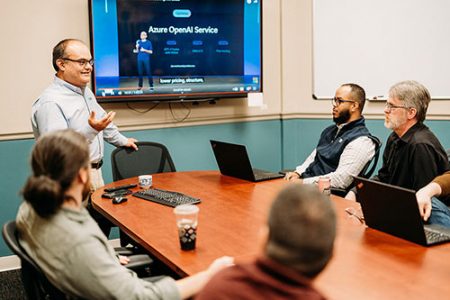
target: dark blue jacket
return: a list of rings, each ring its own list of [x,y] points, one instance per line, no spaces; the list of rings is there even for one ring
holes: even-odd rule
[[[316,148],[316,155],[314,160],[300,177],[304,178],[315,177],[333,172],[337,169],[341,155],[348,143],[362,136],[371,136],[365,125],[365,120],[363,116],[361,118],[345,125],[340,130],[336,125],[332,125],[326,128],[322,133]]]

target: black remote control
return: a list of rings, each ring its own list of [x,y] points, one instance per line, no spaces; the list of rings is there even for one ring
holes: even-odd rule
[[[107,193],[103,193],[102,196],[104,198],[109,198],[111,199],[116,197],[128,195],[132,193],[130,190],[125,190],[121,189],[123,190],[118,190],[114,192]]]
[[[129,185],[124,185],[111,188],[107,188],[103,190],[108,193],[109,193],[124,189],[126,189],[133,188],[137,186],[136,184],[127,184]]]

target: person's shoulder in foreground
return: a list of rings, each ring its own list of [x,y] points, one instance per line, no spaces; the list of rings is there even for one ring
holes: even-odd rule
[[[207,285],[195,300],[215,299],[219,300],[232,299],[246,299],[250,300],[257,299],[299,299],[320,300],[325,299],[312,285],[312,280],[289,268],[266,258],[260,258],[254,262],[235,265],[220,272],[211,279]]]
[[[23,202],[20,207],[16,220],[18,228],[21,234],[20,244],[29,255],[40,267],[49,281],[60,290],[70,295],[90,299],[115,298],[126,297],[130,299],[138,299],[142,297],[154,298],[159,294],[164,295],[164,299],[181,299],[174,280],[168,277],[153,283],[140,280],[134,272],[118,264],[116,255],[105,237],[89,214],[84,208],[79,211],[75,211],[67,208],[62,208],[48,220],[38,215],[28,202]]]
[[[238,264],[216,274],[199,294],[196,299],[202,300],[209,299],[325,299],[312,285],[312,281],[326,266],[332,255],[336,229],[336,219],[332,203],[313,186],[292,183],[280,192],[271,207],[267,224],[262,228],[258,237],[258,241],[261,251],[261,256],[252,262]]]

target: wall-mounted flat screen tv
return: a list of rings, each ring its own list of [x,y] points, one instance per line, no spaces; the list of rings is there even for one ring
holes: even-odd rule
[[[250,92],[262,92],[262,23],[261,0],[90,0],[90,11],[91,47],[94,59],[93,90],[99,102],[112,102],[142,100],[176,100],[210,98],[241,97]]]

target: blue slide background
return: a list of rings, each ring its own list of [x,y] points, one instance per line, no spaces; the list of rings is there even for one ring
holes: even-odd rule
[[[93,52],[96,63],[95,68],[95,77],[137,76],[136,55],[132,51],[141,30],[148,30],[149,26],[172,26],[181,27],[190,25],[219,27],[220,39],[215,35],[180,34],[176,36],[167,34],[167,37],[149,36],[155,50],[152,59],[152,67],[154,75],[161,75],[168,76],[172,75],[183,76],[178,69],[175,75],[172,69],[166,66],[172,64],[194,64],[198,66],[194,75],[213,75],[217,76],[228,75],[261,75],[261,67],[260,43],[261,37],[260,3],[250,5],[244,0],[183,0],[179,2],[107,0],[93,0],[92,10],[93,42]],[[210,47],[211,40],[227,40],[231,51],[230,55],[207,54],[206,48],[203,54],[193,53],[188,50],[180,50],[180,55],[164,55],[160,49],[168,46],[164,43],[158,41],[176,40],[178,45],[191,44],[192,40],[204,40],[204,47]],[[192,18],[173,18],[172,11],[177,6],[184,9],[189,8],[192,12]],[[135,9],[125,8],[131,5],[140,9]],[[141,7],[150,7],[145,10]],[[195,22],[191,21],[195,16]]]
[[[171,26],[178,28],[185,28],[189,26],[209,27],[218,28],[218,34],[172,33],[148,33],[148,39],[153,43],[152,67],[154,75],[163,76],[186,76],[199,75],[203,76],[214,75],[243,75],[243,67],[244,7],[241,0],[213,1],[197,0],[183,0],[179,2],[154,1],[141,1],[138,5],[134,2],[118,0],[118,22],[119,42],[120,76],[137,76],[136,55],[132,52],[140,32],[149,30],[149,26],[167,28]],[[190,18],[180,18],[173,15],[174,10],[187,10],[191,12]],[[185,68],[173,68],[172,65],[185,65],[196,66]],[[219,46],[219,41],[227,42],[228,46]],[[193,41],[200,41],[203,45],[194,46]],[[228,51],[231,53],[217,53],[216,50]],[[166,53],[165,49],[173,49],[170,54]],[[204,51],[199,53],[191,50]]]

